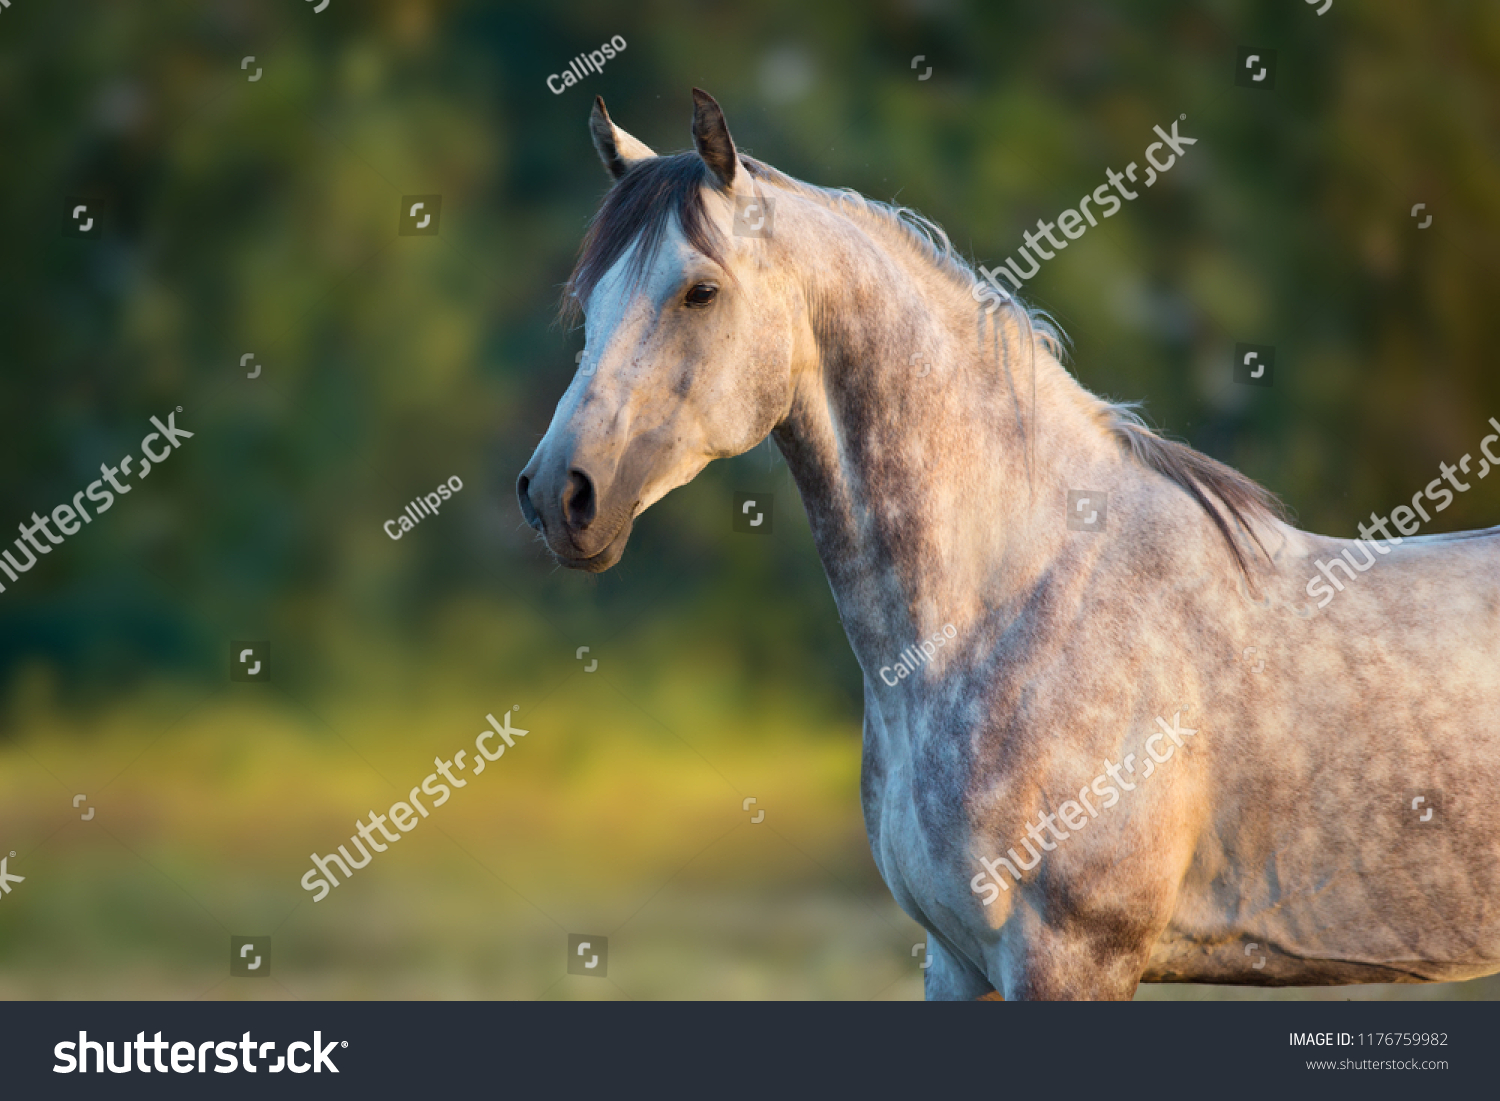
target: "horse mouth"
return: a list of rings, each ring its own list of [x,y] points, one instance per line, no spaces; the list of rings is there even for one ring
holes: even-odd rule
[[[553,550],[553,556],[558,563],[567,568],[589,573],[602,573],[616,564],[622,556],[633,525],[634,509],[613,537],[597,552],[591,555],[579,556]]]

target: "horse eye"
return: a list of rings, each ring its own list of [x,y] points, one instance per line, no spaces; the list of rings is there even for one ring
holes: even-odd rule
[[[686,306],[699,308],[709,305],[714,299],[718,292],[718,288],[711,284],[701,283],[694,286],[687,294],[685,300]]]

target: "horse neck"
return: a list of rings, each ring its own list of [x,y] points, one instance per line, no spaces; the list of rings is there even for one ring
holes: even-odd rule
[[[795,365],[792,410],[774,433],[803,497],[814,537],[853,648],[869,678],[909,645],[950,625],[960,634],[979,617],[1021,603],[1062,547],[1067,488],[1099,488],[1103,466],[1118,467],[1119,451],[1099,424],[1098,405],[1034,339],[1018,310],[1003,308],[986,317],[961,286],[905,241],[880,241],[876,233],[831,231],[824,218],[791,234],[794,249],[807,249],[802,291],[808,303],[808,353]]]

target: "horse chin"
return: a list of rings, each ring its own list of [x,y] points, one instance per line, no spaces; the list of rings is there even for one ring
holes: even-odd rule
[[[553,556],[558,563],[567,568],[589,573],[602,573],[616,564],[622,556],[633,525],[633,519],[627,519],[620,529],[601,550],[590,556],[576,556],[553,550]]]

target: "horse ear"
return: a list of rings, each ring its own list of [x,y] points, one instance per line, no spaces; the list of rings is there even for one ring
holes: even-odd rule
[[[738,156],[721,109],[711,95],[694,87],[693,94],[695,108],[692,129],[696,150],[724,190],[732,192],[738,171]]]
[[[590,119],[590,129],[594,145],[607,171],[613,179],[618,180],[635,162],[656,157],[654,151],[628,133],[613,124],[607,112],[602,96],[596,96]]]

